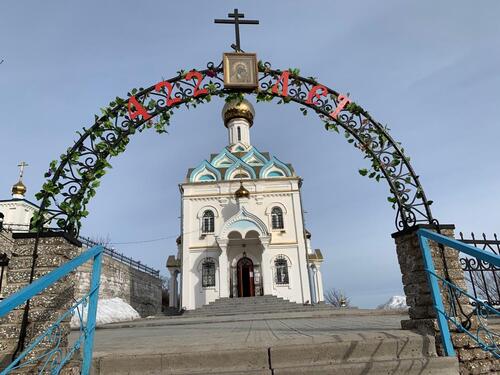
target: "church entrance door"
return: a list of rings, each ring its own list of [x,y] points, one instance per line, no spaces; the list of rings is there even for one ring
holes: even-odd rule
[[[254,268],[252,260],[247,257],[243,257],[238,261],[237,266],[238,293],[238,297],[246,297],[255,296],[254,277]]]

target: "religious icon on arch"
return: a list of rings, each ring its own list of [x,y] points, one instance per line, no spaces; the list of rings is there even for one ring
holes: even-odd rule
[[[224,53],[223,58],[224,82],[224,87],[234,89],[252,90],[258,87],[258,80],[257,59],[255,53],[239,53]]]

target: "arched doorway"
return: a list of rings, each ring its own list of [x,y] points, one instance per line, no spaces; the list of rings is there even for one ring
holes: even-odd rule
[[[238,261],[237,266],[237,273],[238,293],[238,297],[248,297],[255,296],[254,273],[254,266],[252,260],[245,256]]]

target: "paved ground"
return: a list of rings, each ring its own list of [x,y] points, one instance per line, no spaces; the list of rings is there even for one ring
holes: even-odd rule
[[[115,324],[96,331],[94,356],[99,357],[108,354],[168,353],[183,352],[189,347],[189,351],[194,351],[230,348],[257,347],[287,345],[296,342],[304,343],[337,342],[378,338],[394,338],[411,335],[413,333],[400,330],[400,321],[406,318],[406,314],[384,312],[379,310],[345,310],[319,313],[286,313],[258,315],[200,318],[173,317],[156,319],[146,319],[124,324]]]
[[[165,317],[154,319],[146,319],[129,323],[109,325],[96,331],[94,356],[92,373],[96,375],[190,375],[194,374],[259,375],[336,375],[397,374],[418,375],[458,375],[458,363],[455,357],[436,357],[434,338],[400,329],[400,321],[407,318],[407,314],[389,313],[377,310],[327,310],[315,311],[208,317]]]

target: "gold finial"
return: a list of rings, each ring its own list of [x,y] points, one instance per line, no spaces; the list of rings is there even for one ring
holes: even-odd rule
[[[239,189],[235,192],[235,196],[237,199],[244,198],[248,198],[250,197],[250,193],[243,185],[242,181],[240,179],[240,185]]]
[[[29,165],[26,162],[22,161],[18,166],[20,169],[19,177],[19,181],[15,184],[13,185],[12,190],[12,196],[15,198],[23,198],[27,190],[26,186],[24,185],[22,181],[24,173],[24,168]]]
[[[235,99],[226,103],[223,108],[222,113],[223,120],[226,127],[229,121],[234,118],[245,118],[250,124],[250,128],[253,124],[253,120],[255,115],[255,111],[251,103],[245,99]]]

